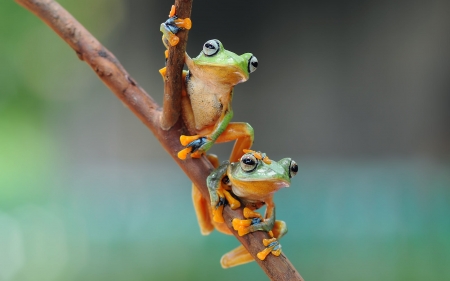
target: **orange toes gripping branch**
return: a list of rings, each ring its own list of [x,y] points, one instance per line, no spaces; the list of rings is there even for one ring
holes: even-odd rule
[[[249,218],[258,218],[262,219],[261,213],[260,215],[258,212],[253,211],[247,207],[245,207],[243,211],[243,213],[244,217],[248,219]]]
[[[191,153],[191,157],[194,158],[200,158],[203,154],[204,153],[198,150],[194,152],[192,152],[192,147],[187,147],[179,152],[178,154],[178,158],[183,160],[186,159],[187,155],[187,154]],[[183,146],[187,146],[188,145],[192,142],[202,137],[203,136],[197,135],[191,136],[181,135],[180,138],[180,142]]]
[[[270,243],[277,241],[277,239],[275,238],[271,238],[269,239],[263,239],[263,244],[265,247],[269,246]]]
[[[163,35],[163,41],[165,37],[166,40],[167,38],[167,40],[170,45],[171,46],[175,46],[177,45],[179,41],[179,37],[174,34],[170,32],[166,32],[168,33],[165,33],[165,35]]]
[[[271,251],[272,255],[277,256],[277,257],[281,255],[281,248],[276,249],[278,250]]]
[[[243,236],[249,233],[250,233],[249,227],[251,224],[252,220],[250,219],[242,220],[235,218],[234,220],[233,218],[232,224],[233,228],[238,231],[238,235],[241,236]]]
[[[196,135],[192,136],[181,135],[180,138],[180,142],[183,146],[187,146],[190,143],[200,138],[201,137],[200,135]]]
[[[223,193],[229,204],[231,209],[235,210],[241,206],[241,203],[231,195],[228,191],[224,190],[223,189]]]
[[[192,20],[191,22],[190,18],[186,18],[184,19],[176,19],[175,21],[175,25],[176,23],[177,27],[182,28],[187,30],[191,29],[192,25]]]
[[[184,160],[186,159],[188,154],[190,153],[192,149],[191,147],[188,147],[184,149],[180,151],[179,151],[177,155],[179,159]]]
[[[265,260],[266,257],[271,253],[275,256],[279,256],[281,253],[281,245],[278,243],[276,238],[273,238],[269,239],[263,239],[263,244],[266,248],[258,253],[257,256],[260,260]]]
[[[184,160],[186,159],[188,154],[191,153],[190,155],[191,155],[191,158],[200,158],[203,154],[202,152],[196,151],[192,153],[190,152],[192,151],[192,147],[187,147],[180,151],[179,151],[177,155],[179,159]]]
[[[196,151],[192,153],[191,154],[191,158],[200,158],[203,154],[202,152]]]
[[[191,29],[192,25],[190,18],[187,18],[183,19],[176,19],[175,22],[176,26],[180,28],[183,28],[188,30]],[[175,16],[176,14],[176,9],[175,5],[172,5],[171,8],[169,15],[169,18],[171,18]]]
[[[160,29],[163,34],[163,41],[167,48],[167,43],[171,46],[176,46],[179,42],[179,37],[175,35],[178,31],[180,29],[184,29],[189,30],[192,26],[192,22],[190,18],[180,19],[176,18],[176,10],[175,5],[172,5],[169,15],[169,20],[162,24]]]
[[[275,250],[271,250],[270,246],[269,248],[266,248],[257,254],[257,257],[261,260],[265,260],[266,257],[271,253],[275,256],[280,256],[281,252],[281,248],[279,248]]]
[[[176,12],[176,8],[175,5],[172,5],[171,8],[169,15],[169,17],[171,17],[175,16]]]
[[[166,73],[166,67],[164,67],[159,70],[159,71],[163,78],[164,79],[165,79]]]
[[[270,255],[271,249],[269,248],[265,248],[265,249],[258,253],[257,256],[260,260],[265,260],[265,258],[266,258],[269,253]]]
[[[224,223],[223,212],[224,205],[222,205],[218,207],[213,209],[213,221],[219,223]]]

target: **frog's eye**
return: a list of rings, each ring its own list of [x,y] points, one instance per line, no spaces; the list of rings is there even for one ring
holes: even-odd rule
[[[254,155],[250,154],[245,154],[245,155],[241,157],[240,164],[241,168],[246,172],[250,172],[254,170],[256,168],[257,164],[257,160]]]
[[[298,170],[298,166],[296,162],[292,160],[291,161],[289,169],[289,177],[291,178],[297,174]]]
[[[203,47],[203,53],[207,56],[212,56],[216,54],[219,51],[220,47],[220,46],[217,40],[210,40],[206,42]]]
[[[258,65],[258,61],[256,57],[254,56],[252,56],[249,61],[248,64],[248,72],[251,73],[255,71],[257,69]]]

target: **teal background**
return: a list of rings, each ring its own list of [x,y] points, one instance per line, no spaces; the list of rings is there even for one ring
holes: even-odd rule
[[[248,121],[255,129],[255,148],[267,152],[271,160],[290,156],[298,162],[300,168],[290,187],[276,193],[277,216],[288,223],[289,232],[281,241],[284,252],[306,280],[450,280],[450,100],[448,78],[450,73],[448,1],[430,1],[425,4],[419,1],[288,1],[275,4],[246,1],[215,2],[195,0],[188,50],[195,57],[206,40],[218,37],[227,49],[241,53],[251,51],[259,58],[260,67],[245,84],[237,86],[233,105],[236,121]],[[11,1],[1,1],[0,9],[0,281],[63,280],[268,280],[255,263],[224,270],[219,265],[221,255],[239,245],[235,238],[215,233],[205,237],[200,235],[191,202],[189,180],[161,148],[149,131],[104,86],[85,63],[79,61],[74,52],[36,17]],[[60,2],[117,57],[134,78],[161,104],[163,88],[158,70],[164,63],[159,27],[170,9],[171,1],[65,0]],[[232,145],[224,144],[212,149],[225,160]]]

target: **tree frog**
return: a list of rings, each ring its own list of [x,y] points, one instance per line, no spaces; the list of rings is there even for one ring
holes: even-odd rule
[[[284,158],[277,162],[270,160],[265,153],[249,150],[245,150],[239,161],[231,163],[227,160],[219,166],[217,159],[210,159],[216,169],[207,177],[207,184],[210,195],[210,202],[203,198],[199,191],[194,190],[193,197],[197,216],[202,234],[207,235],[215,229],[226,234],[232,234],[225,224],[222,214],[224,205],[228,203],[233,210],[244,205],[243,213],[244,219],[235,218],[232,222],[233,228],[242,236],[255,231],[265,231],[269,233],[270,239],[264,239],[263,243],[266,248],[257,254],[258,259],[264,260],[269,253],[278,257],[281,253],[281,246],[278,241],[287,231],[286,222],[275,219],[275,205],[273,201],[273,194],[281,188],[290,186],[290,180],[298,171],[298,165],[290,158]],[[242,245],[223,256],[221,260],[222,267],[227,268],[253,261],[252,257]],[[256,210],[266,205],[266,210],[264,218]]]
[[[182,135],[179,142],[186,147],[177,154],[180,159],[185,159],[189,153],[192,158],[200,158],[215,142],[219,143],[237,140],[230,157],[231,162],[238,161],[242,154],[243,149],[249,149],[253,143],[254,135],[252,127],[246,123],[230,123],[233,113],[231,105],[233,94],[233,89],[236,84],[249,80],[249,74],[255,71],[258,65],[258,60],[250,53],[238,55],[225,49],[222,43],[216,39],[209,40],[203,45],[203,49],[197,57],[192,59],[186,52],[185,57],[185,63],[189,70],[184,72],[185,81],[182,96],[182,117],[191,136]],[[164,45],[167,47],[178,42],[174,34],[181,28],[190,27],[190,19],[188,26],[185,20],[178,19],[173,8],[169,19],[161,25]],[[159,71],[165,77],[166,68],[164,68]]]

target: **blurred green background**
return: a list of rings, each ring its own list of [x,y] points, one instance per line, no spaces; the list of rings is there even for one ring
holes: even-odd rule
[[[189,35],[188,53],[195,57],[208,39],[219,38],[226,48],[237,53],[252,52],[259,60],[259,68],[246,83],[237,86],[234,99],[235,121],[248,121],[255,129],[255,149],[265,151],[273,160],[291,156],[299,163],[300,169],[290,188],[280,191],[275,197],[278,218],[287,221],[289,232],[282,240],[283,250],[306,280],[450,280],[450,75],[450,2],[445,0],[413,1],[207,1],[195,0],[193,8],[193,28]],[[45,25],[33,15],[13,2],[4,0],[0,5],[0,281],[55,280],[268,280],[255,263],[225,270],[218,263],[222,254],[238,245],[234,238],[216,233],[206,237],[200,235],[191,202],[189,180],[164,152],[146,127],[108,91],[85,63],[79,61],[74,52]],[[159,24],[166,19],[172,1],[114,0],[59,1],[117,57],[134,78],[161,104],[163,87],[158,71],[164,63]],[[232,144],[224,144],[212,148],[223,160],[227,158]]]

